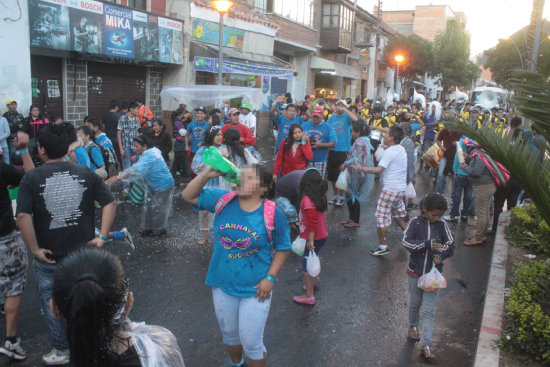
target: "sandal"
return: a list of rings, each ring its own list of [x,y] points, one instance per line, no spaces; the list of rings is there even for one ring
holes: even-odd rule
[[[355,228],[360,227],[360,224],[358,223],[356,223],[352,221],[349,222],[343,225],[344,227],[349,228]]]
[[[203,245],[207,242],[207,239],[200,239],[202,240],[198,240],[197,243],[197,244],[202,246]]]
[[[466,246],[470,247],[482,245],[487,241],[482,240],[480,241],[475,241],[475,239],[473,238],[471,238],[464,242],[465,247]]]
[[[344,225],[348,224],[348,223],[352,222],[349,218],[348,220],[342,221],[341,224]]]

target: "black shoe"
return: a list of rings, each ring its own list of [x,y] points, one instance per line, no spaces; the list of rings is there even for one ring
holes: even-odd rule
[[[466,222],[468,221],[468,216],[462,215],[461,217],[461,221]]]
[[[5,315],[4,304],[3,302],[1,305],[0,303],[0,315]]]
[[[159,230],[154,230],[153,233],[154,236],[162,236],[166,234],[167,234],[167,230],[165,229],[161,229]]]
[[[150,236],[154,233],[153,232],[152,230],[142,230],[144,231],[140,231],[139,234],[141,237],[145,237]]]
[[[385,249],[380,249],[382,248],[378,247],[377,248],[370,251],[370,255],[375,256],[382,256],[388,254],[389,254],[389,250],[387,246]]]

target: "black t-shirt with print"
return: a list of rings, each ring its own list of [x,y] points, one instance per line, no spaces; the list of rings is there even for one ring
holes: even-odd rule
[[[61,259],[80,245],[88,242],[95,237],[95,211],[94,200],[102,207],[114,201],[113,197],[109,189],[101,179],[89,168],[65,161],[46,164],[27,173],[20,182],[17,206],[17,213],[26,213],[32,215],[35,232],[39,247],[51,250],[53,254],[50,258],[57,261]]]
[[[118,142],[117,137],[117,128],[120,117],[119,113],[113,112],[106,112],[103,116],[103,123],[105,126],[105,131],[104,131],[109,139],[114,143]]]
[[[7,164],[2,160],[0,160],[0,237],[7,235],[14,231],[16,226],[13,214],[12,204],[8,190],[8,185],[14,186],[18,186],[24,174],[24,172],[17,169],[13,166]]]

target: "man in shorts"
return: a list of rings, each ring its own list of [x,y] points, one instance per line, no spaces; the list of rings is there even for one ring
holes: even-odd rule
[[[374,256],[382,256],[389,253],[387,246],[387,239],[388,229],[391,224],[392,216],[403,231],[406,229],[405,218],[407,214],[404,203],[407,180],[407,154],[404,148],[400,144],[404,136],[403,130],[398,126],[392,126],[384,138],[384,145],[387,147],[377,167],[358,167],[361,171],[372,174],[383,174],[383,187],[377,204],[376,215],[377,230],[380,243],[378,247],[370,251],[370,254]]]
[[[313,154],[312,160],[308,163],[308,167],[314,167],[321,173],[321,177],[324,178],[326,170],[328,153],[330,149],[334,148],[336,145],[337,138],[334,130],[332,126],[323,120],[324,116],[324,108],[321,106],[314,106],[312,113],[312,121],[305,121],[302,126],[303,132],[309,136],[310,141]]]
[[[336,134],[337,139],[335,147],[329,151],[327,163],[327,171],[328,179],[332,184],[334,194],[334,198],[328,202],[330,205],[342,206],[344,201],[342,190],[336,189],[336,182],[340,173],[340,167],[345,161],[351,146],[351,130],[353,123],[358,121],[357,116],[352,112],[348,108],[347,102],[344,100],[339,100],[336,105],[336,113],[331,116],[328,121],[328,124],[332,126]]]

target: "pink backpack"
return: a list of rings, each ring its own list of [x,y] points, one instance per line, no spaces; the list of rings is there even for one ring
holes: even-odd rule
[[[275,202],[270,200],[264,199],[264,220],[268,237],[271,244],[272,241],[272,231],[274,230],[275,212]],[[220,214],[223,209],[230,201],[236,197],[236,192],[232,191],[225,194],[216,202],[215,207],[215,213],[216,215]]]

